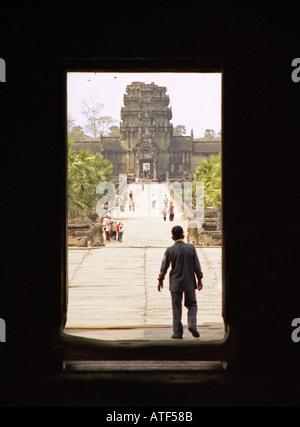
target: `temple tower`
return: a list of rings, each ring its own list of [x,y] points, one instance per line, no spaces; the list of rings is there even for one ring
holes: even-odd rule
[[[172,115],[172,111],[169,105],[170,101],[169,97],[166,93],[167,87],[160,87],[153,83],[147,84],[140,82],[135,82],[127,86],[124,96],[124,105],[121,110],[121,122],[120,126],[121,144],[124,149],[127,150],[127,163],[126,168],[129,177],[141,177],[153,179],[164,179],[165,175],[169,170],[169,148],[173,135],[173,126],[170,122]]]

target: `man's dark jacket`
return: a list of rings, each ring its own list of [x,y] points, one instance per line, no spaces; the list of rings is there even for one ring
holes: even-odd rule
[[[195,274],[199,282],[202,279],[203,275],[197,253],[195,247],[191,244],[186,244],[181,240],[177,240],[175,244],[166,250],[162,261],[160,273],[158,279],[159,281],[163,281],[171,263],[171,269],[169,278],[170,292],[192,291],[198,287],[195,278]]]

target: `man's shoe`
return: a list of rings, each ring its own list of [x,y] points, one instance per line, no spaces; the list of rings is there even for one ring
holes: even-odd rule
[[[182,336],[179,336],[174,334],[170,337],[173,339],[182,339]]]
[[[192,327],[189,327],[188,329],[192,334],[195,338],[199,338],[200,337],[200,333],[197,331],[198,330]]]

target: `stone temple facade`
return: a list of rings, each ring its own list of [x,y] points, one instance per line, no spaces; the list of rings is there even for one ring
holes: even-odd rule
[[[188,136],[173,136],[172,111],[169,97],[166,93],[168,88],[158,86],[154,83],[148,84],[140,82],[134,82],[127,86],[124,96],[124,105],[121,110],[120,137],[101,137],[96,141],[89,141],[77,142],[72,146],[75,151],[85,148],[92,152],[99,152],[114,165],[114,174],[117,179],[120,174],[127,174],[129,183],[137,177],[147,179],[156,180],[160,182],[168,180],[175,181],[190,181],[198,165],[207,157],[212,154],[218,154],[221,150],[221,141],[197,141],[193,139],[193,132]]]

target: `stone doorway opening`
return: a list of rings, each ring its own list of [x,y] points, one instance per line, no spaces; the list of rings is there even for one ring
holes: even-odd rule
[[[151,159],[141,159],[140,162],[140,177],[146,179],[153,179],[153,160]]]
[[[69,266],[68,307],[66,331],[71,334],[111,341],[122,339],[170,339],[171,323],[170,296],[166,286],[164,294],[158,303],[155,287],[161,260],[166,247],[172,244],[170,230],[173,225],[183,224],[187,236],[187,228],[180,203],[176,206],[175,223],[162,223],[162,199],[166,194],[171,198],[169,186],[162,188],[162,181],[157,179],[157,190],[149,184],[144,190],[129,180],[128,193],[131,185],[135,195],[136,206],[134,210],[125,209],[121,218],[114,214],[113,219],[121,220],[125,225],[125,231],[122,243],[112,240],[100,248],[69,246]],[[183,185],[190,176],[188,170],[196,165],[197,159],[206,154],[200,149],[206,149],[211,153],[218,149],[219,144],[211,141],[199,142],[193,140],[193,131],[190,137],[178,136],[171,145],[169,123],[154,123],[144,113],[143,120],[148,128],[144,140],[161,156],[156,160],[157,175],[166,177],[171,161],[183,165],[175,170],[178,175],[170,177]],[[221,313],[222,295],[222,247],[203,249],[199,247],[199,257],[213,286],[207,293],[207,299],[203,306],[201,321],[204,338],[211,332],[220,339],[224,336],[224,326]],[[134,140],[136,130],[133,125],[119,154],[118,143],[123,143],[122,136],[118,142],[102,135],[99,141],[77,143],[76,149],[91,147],[94,151],[99,144],[99,151],[104,157],[112,162],[115,176],[118,171],[118,165],[122,165],[122,172],[127,172],[127,168],[139,166],[140,175],[144,175],[146,170],[150,170],[150,179],[153,179],[154,167],[154,158],[147,158],[147,153],[137,150],[141,154],[138,165],[135,159],[130,157],[133,152],[132,144]],[[127,238],[136,235],[147,237],[147,242]],[[149,204],[153,193],[157,198],[155,209]],[[133,285],[131,278],[135,273],[139,277],[138,284]],[[132,96],[131,102],[138,100],[139,92],[134,92]],[[118,281],[123,284],[123,294],[118,292]],[[211,321],[217,307],[218,322]],[[141,206],[146,207],[147,214],[141,214]],[[128,143],[128,154],[123,147]],[[151,81],[155,79],[155,75],[151,73]],[[195,153],[187,152],[195,147]],[[142,76],[136,75],[134,82]],[[213,296],[217,293],[217,304]],[[116,281],[112,276],[117,272]],[[124,163],[122,155],[128,162]],[[148,86],[156,86],[153,82]],[[116,194],[120,197],[116,186]]]

